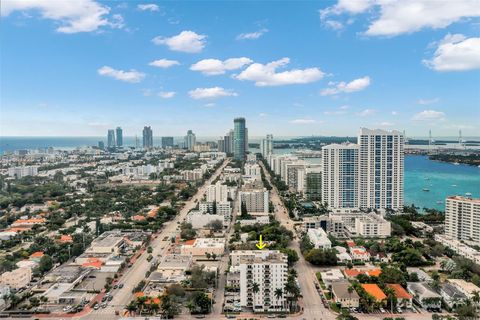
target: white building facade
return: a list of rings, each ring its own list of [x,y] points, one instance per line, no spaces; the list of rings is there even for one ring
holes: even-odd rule
[[[445,204],[445,235],[454,239],[462,241],[468,241],[480,245],[480,199],[475,199],[458,196],[447,197]]]

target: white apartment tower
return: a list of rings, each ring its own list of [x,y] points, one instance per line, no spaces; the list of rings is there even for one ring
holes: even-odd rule
[[[207,187],[206,194],[206,201],[209,202],[226,202],[228,198],[228,186],[223,184],[219,181],[214,185],[210,185]]]
[[[330,208],[358,208],[359,204],[358,197],[359,192],[358,173],[358,165],[359,145],[347,143],[345,144],[331,144],[322,148],[322,165],[323,169],[322,176],[322,201],[327,202]]]
[[[280,289],[284,290],[288,275],[287,258],[284,254],[274,251],[268,252],[264,250],[260,254],[253,256],[246,256],[240,257],[240,262],[238,268],[240,271],[240,306],[252,308],[255,312],[276,311],[284,311],[286,304],[285,297],[283,294],[279,299],[275,295],[276,290]],[[258,292],[253,288],[258,286]]]
[[[445,209],[445,234],[450,237],[462,241],[470,241],[480,245],[480,199],[475,199],[458,196],[454,196],[446,198]]]
[[[269,155],[273,154],[273,136],[272,134],[268,134],[265,139],[262,140],[261,145],[261,153],[264,158],[268,157]]]
[[[373,130],[361,128],[358,136],[359,152],[359,203],[361,208],[389,209],[398,210],[403,208],[404,199],[403,195],[404,191],[404,137],[402,133],[398,131]]]
[[[243,190],[239,192],[238,200],[240,208],[243,202],[249,214],[262,213],[268,213],[269,207],[269,191],[265,189],[259,189]]]

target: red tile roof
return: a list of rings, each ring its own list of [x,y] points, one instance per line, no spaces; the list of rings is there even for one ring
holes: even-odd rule
[[[35,252],[30,255],[30,258],[40,258],[44,256],[44,253],[40,251],[36,252]]]
[[[395,291],[395,295],[397,299],[412,299],[413,297],[399,284],[387,284],[387,287],[391,288]]]
[[[377,284],[361,284],[361,285],[366,292],[370,295],[374,297],[377,301],[381,301],[387,298],[387,297]]]

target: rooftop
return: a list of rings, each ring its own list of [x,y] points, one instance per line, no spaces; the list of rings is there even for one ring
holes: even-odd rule
[[[381,301],[387,298],[387,297],[377,284],[361,284],[362,288],[370,295],[374,297],[377,301]]]
[[[387,287],[391,288],[395,291],[395,295],[398,300],[398,298],[403,299],[411,299],[413,298],[411,294],[410,294],[399,284],[387,284]]]

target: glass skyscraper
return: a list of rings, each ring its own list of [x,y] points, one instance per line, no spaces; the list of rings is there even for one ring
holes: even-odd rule
[[[123,131],[121,127],[117,127],[116,130],[116,146],[121,147],[123,146]]]
[[[150,126],[145,126],[143,130],[143,148],[145,149],[149,149],[153,147],[153,134],[152,130]]]
[[[234,146],[233,151],[235,160],[244,161],[246,156],[246,129],[245,122],[246,124],[245,118],[235,118],[234,121]]]
[[[109,129],[108,132],[107,140],[107,144],[108,148],[114,148],[116,145],[115,134],[115,130],[111,129]]]

